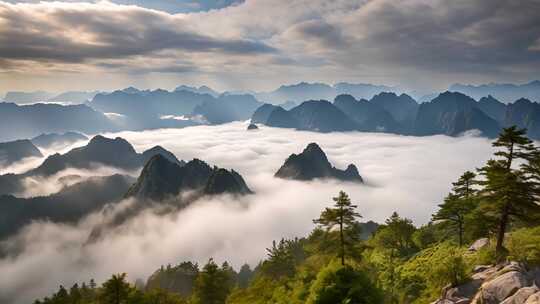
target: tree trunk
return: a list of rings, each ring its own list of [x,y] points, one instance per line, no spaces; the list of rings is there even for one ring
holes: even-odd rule
[[[344,267],[345,263],[345,246],[344,242],[343,225],[343,212],[341,212],[340,219],[340,236],[341,254],[341,263]]]
[[[458,223],[459,235],[459,247],[462,247],[463,245],[463,221],[461,220],[460,219]]]
[[[500,262],[503,255],[503,254],[504,246],[503,248],[504,239],[508,222],[509,218],[509,205],[510,204],[506,203],[502,211],[497,234],[497,238],[496,251],[497,261]]]

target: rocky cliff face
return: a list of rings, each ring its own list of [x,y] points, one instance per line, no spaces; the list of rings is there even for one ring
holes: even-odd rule
[[[355,165],[351,164],[344,170],[337,169],[331,165],[322,149],[315,143],[311,143],[299,154],[294,154],[290,155],[280,169],[276,172],[275,176],[280,178],[300,180],[310,180],[318,178],[333,178],[346,181],[358,182],[362,183],[363,181]]]

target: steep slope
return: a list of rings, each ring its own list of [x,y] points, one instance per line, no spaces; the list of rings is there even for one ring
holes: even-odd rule
[[[17,141],[6,142],[0,143],[0,167],[9,165],[13,163],[21,160],[28,157],[41,157],[43,156],[38,148],[34,146],[30,140],[15,140]]]
[[[334,178],[340,180],[358,182],[362,183],[363,181],[356,167],[352,164],[349,165],[346,170],[341,170],[337,169],[331,165],[322,149],[315,143],[311,143],[299,154],[291,154],[275,174],[275,177],[287,179],[304,180],[312,180],[318,178]]]
[[[267,124],[269,118],[271,114],[278,106],[273,105],[271,104],[265,103],[256,109],[251,118],[251,123],[256,123]]]
[[[422,136],[427,135],[443,134],[452,136],[456,136],[468,130],[478,129],[485,136],[494,137],[500,132],[500,126],[496,121],[477,108],[475,100],[463,94],[454,92],[446,92],[441,94],[430,102],[421,104],[418,111],[414,126],[414,134]]]

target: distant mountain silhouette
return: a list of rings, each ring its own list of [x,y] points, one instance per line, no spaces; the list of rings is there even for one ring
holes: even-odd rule
[[[330,102],[323,100],[310,100],[303,103],[289,111],[291,115],[298,123],[298,129],[305,130],[310,130],[322,132],[343,131],[351,131],[357,129],[357,124],[344,113]]]
[[[117,130],[116,126],[103,114],[85,105],[70,105],[66,106],[55,104],[40,104],[24,105],[20,106],[13,103],[0,103],[0,130],[9,130],[9,132],[0,132],[0,141],[6,141],[24,138],[32,138],[44,133],[61,133],[69,131],[76,131],[86,133],[98,133]]]
[[[525,98],[533,101],[540,102],[540,80],[536,80],[528,83],[519,85],[511,84],[500,84],[494,83],[481,85],[477,86],[471,85],[455,84],[450,86],[449,90],[463,93],[477,100],[483,97],[490,95],[497,99],[506,103],[513,102],[521,98]]]
[[[130,186],[135,181],[131,176],[117,175],[102,177],[93,177],[64,188],[60,192],[48,196],[29,198],[17,198],[11,195],[0,195],[0,240],[1,240],[15,233],[21,228],[32,221],[39,220],[48,220],[54,222],[75,222],[92,212],[99,210],[108,203],[114,202],[121,199]]]
[[[391,87],[382,85],[365,84],[359,83],[357,84],[342,82],[334,84],[334,87],[336,91],[336,96],[342,94],[347,94],[352,96],[358,99],[370,99],[374,96],[382,92],[396,92],[400,91],[396,88]]]
[[[119,137],[114,139],[108,138],[98,135],[91,139],[89,143],[85,146],[73,149],[64,154],[55,154],[50,156],[38,167],[21,174],[10,174],[0,175],[0,194],[12,194],[20,192],[24,190],[23,179],[27,177],[38,176],[50,176],[68,168],[89,169],[95,168],[95,166],[107,166],[125,170],[134,170],[143,166],[147,160],[158,154],[163,156],[178,165],[184,165],[172,153],[159,146],[154,147],[140,154],[136,152],[129,142]]]
[[[28,157],[41,157],[43,156],[38,148],[32,144],[32,142],[28,140],[15,140],[17,141],[6,142],[0,143],[0,167],[9,165],[13,163],[21,160]]]
[[[201,86],[197,88],[191,86],[181,85],[177,87],[176,87],[174,91],[188,91],[200,94],[208,94],[214,96],[212,97],[217,97],[221,94],[220,93],[207,86]]]
[[[38,136],[31,139],[32,143],[38,147],[47,148],[62,146],[66,146],[74,143],[78,141],[87,140],[88,138],[84,135],[80,133],[76,132],[67,132],[62,134],[54,133],[42,134]]]
[[[421,104],[419,108],[414,127],[414,134],[419,135],[428,135],[443,134],[453,136],[459,135],[468,130],[476,129],[482,132],[483,136],[492,137],[497,136],[500,130],[500,125],[493,119],[479,109],[475,100],[461,93],[451,92],[446,92],[441,94],[430,102]]]
[[[505,126],[510,126],[515,125],[521,128],[526,128],[528,136],[535,139],[540,139],[540,104],[529,100],[524,98],[521,98],[515,102],[507,105],[507,108],[504,122]]]
[[[363,183],[363,181],[355,165],[350,164],[345,171],[337,169],[331,165],[322,149],[315,143],[311,143],[299,154],[294,154],[290,155],[282,166],[275,174],[276,177],[288,179],[303,180],[310,180],[318,178],[334,178],[339,180],[357,182]]]
[[[251,118],[251,123],[256,123],[267,124],[268,120],[268,119],[271,114],[278,106],[277,106],[270,104],[266,103],[256,109]]]
[[[332,86],[324,83],[314,83],[300,82],[300,83],[289,85],[283,85],[274,91],[268,92],[254,93],[256,98],[261,101],[273,104],[282,104],[288,102],[300,103],[307,100],[318,100],[322,99],[329,100],[333,100],[337,95],[344,94],[348,94],[358,99],[368,99],[381,92],[397,92],[396,88],[386,86],[367,84],[357,84],[342,82],[336,84]],[[291,108],[284,104],[283,108],[287,110]]]
[[[419,105],[413,98],[406,94],[397,95],[392,92],[383,92],[373,96],[370,102],[377,105],[381,107],[390,113],[395,121],[405,126],[412,127],[416,116]]]
[[[67,91],[69,92],[64,92],[47,100],[49,102],[55,102],[71,104],[82,104],[92,99],[94,99],[92,98],[100,92],[96,91],[88,92],[78,91]]]
[[[356,100],[352,95],[343,94],[336,97],[334,101],[334,105],[354,120],[358,124],[358,129],[362,131],[379,132],[386,132],[401,133],[401,127],[395,120],[390,113],[380,106],[364,99],[360,100]]]
[[[251,95],[246,94],[242,95],[226,95],[224,94],[213,100],[204,101],[203,103],[195,107],[192,114],[204,116],[209,123],[214,124],[219,124],[248,119],[254,114],[255,110],[261,106],[261,103],[259,102]]]
[[[24,104],[33,103],[44,102],[51,98],[55,96],[55,93],[48,92],[42,91],[26,92],[8,91],[3,99],[4,101],[19,104]]]
[[[223,193],[240,194],[247,194],[251,192],[240,175],[233,170],[229,171],[224,169],[217,168],[213,168],[201,160],[195,159],[186,163],[183,167],[171,162],[159,154],[151,158],[144,167],[137,181],[126,194],[127,198],[132,196],[160,201],[178,196],[181,192],[188,191],[195,191],[201,194],[219,194]]]
[[[483,97],[477,102],[476,106],[486,114],[498,122],[504,125],[506,113],[506,104],[502,103],[489,94],[487,97]]]

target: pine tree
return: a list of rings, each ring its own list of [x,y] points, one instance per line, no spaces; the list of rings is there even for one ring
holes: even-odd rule
[[[100,303],[109,304],[120,304],[127,303],[129,295],[132,290],[132,288],[126,280],[126,273],[112,275],[114,276],[103,284],[103,291],[101,295],[101,299]]]
[[[525,135],[527,130],[514,127],[505,128],[494,143],[492,145],[501,149],[494,154],[501,159],[487,161],[487,165],[479,170],[485,179],[479,183],[485,187],[482,191],[482,196],[489,205],[489,209],[491,209],[497,220],[497,237],[496,250],[498,258],[503,257],[504,247],[504,237],[513,216],[518,217],[524,215],[523,211],[527,209],[534,209],[538,208],[534,198],[535,191],[533,184],[529,182],[528,178],[524,171],[511,168],[513,164],[516,160],[528,160],[535,153],[535,149],[531,141]]]
[[[198,276],[195,282],[195,286],[191,303],[198,304],[220,304],[225,303],[226,299],[233,287],[233,279],[230,272],[231,270],[227,264],[225,264],[225,269],[221,268],[211,259],[210,259]]]
[[[326,208],[321,214],[319,218],[314,220],[314,223],[319,225],[329,231],[337,226],[339,227],[340,245],[340,252],[341,264],[345,266],[345,247],[347,242],[346,237],[354,241],[358,239],[358,236],[353,232],[357,218],[361,217],[360,213],[355,212],[357,205],[352,205],[349,197],[344,191],[340,191],[338,197],[334,197],[333,199],[335,203],[333,208]]]
[[[465,218],[474,208],[473,197],[477,191],[473,187],[476,183],[475,178],[476,176],[473,172],[467,171],[453,184],[452,192],[445,198],[444,203],[439,205],[440,209],[433,215],[432,219],[435,221],[446,221],[457,231],[459,246],[463,246],[463,241]]]

